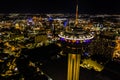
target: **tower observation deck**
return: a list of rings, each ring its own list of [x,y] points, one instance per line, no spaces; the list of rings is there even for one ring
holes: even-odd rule
[[[70,26],[69,25],[69,29],[66,29],[60,32],[60,34],[58,35],[60,39],[60,41],[66,43],[66,44],[67,45],[63,44],[64,45],[67,46],[65,47],[69,49],[68,54],[68,67],[67,80],[79,80],[80,69],[80,65],[81,53],[79,53],[78,50],[76,54],[76,51],[74,54],[74,50],[77,50],[80,48],[81,48],[83,47],[79,45],[82,45],[84,43],[88,43],[92,41],[90,40],[94,38],[94,35],[90,32],[88,32],[84,30],[83,29],[82,27],[77,24],[79,24],[78,17],[79,19],[78,10],[78,0],[75,2],[77,3],[76,6],[76,17],[74,27]],[[73,49],[73,50],[71,53],[70,50]]]

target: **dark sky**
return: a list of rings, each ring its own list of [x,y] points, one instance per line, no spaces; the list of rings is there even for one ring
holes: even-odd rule
[[[14,0],[16,1],[12,0],[0,0],[0,12],[4,13],[7,12],[13,12],[28,13],[60,13],[58,12],[65,13],[75,13],[75,8],[76,0]],[[79,13],[116,13],[120,14],[120,5],[119,0],[78,0],[79,2]]]

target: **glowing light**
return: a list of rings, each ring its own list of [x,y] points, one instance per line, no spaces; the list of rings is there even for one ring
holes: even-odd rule
[[[90,43],[92,41],[90,40],[84,40],[85,43]]]
[[[89,40],[93,38],[95,37],[92,35],[86,38],[84,37],[82,38],[78,37],[80,38],[75,38],[71,36],[72,37],[67,37],[64,35],[57,35],[61,38],[64,38],[68,40],[80,40],[78,41],[84,40],[82,41],[87,40]]]
[[[6,57],[4,57],[4,60],[9,59]]]
[[[76,40],[72,40],[73,43],[77,41]]]
[[[28,22],[33,22],[32,18],[30,18],[29,17]]]
[[[49,80],[54,80],[51,78],[49,78]]]
[[[85,51],[84,56],[89,56],[89,54],[90,53],[86,52]]]
[[[18,71],[18,68],[13,69],[16,71]]]
[[[48,21],[53,21],[53,18],[51,17],[49,17]]]
[[[64,26],[65,28],[68,24],[68,20],[64,21]]]
[[[60,40],[65,41],[65,39],[64,38],[60,38]]]
[[[116,41],[116,45],[115,50],[112,57],[113,57],[113,59],[119,62],[120,62],[120,40],[117,39]]]
[[[79,40],[76,40],[77,45],[79,42],[80,44]]]

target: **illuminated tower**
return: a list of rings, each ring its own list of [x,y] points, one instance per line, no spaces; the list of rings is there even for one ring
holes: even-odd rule
[[[61,40],[62,46],[63,46],[67,49],[68,53],[68,67],[67,80],[79,80],[80,68],[80,63],[81,55],[80,51],[81,53],[83,46],[82,48],[83,43],[87,43],[91,41],[92,38],[94,38],[94,35],[83,30],[81,26],[78,26],[79,22],[78,24],[78,0],[77,1],[76,10],[76,14],[75,25],[74,27],[70,26],[69,25],[70,29],[60,32],[60,34],[58,35],[60,38],[60,42]]]

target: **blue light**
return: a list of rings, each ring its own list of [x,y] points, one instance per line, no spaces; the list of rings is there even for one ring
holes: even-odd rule
[[[103,28],[103,26],[104,25],[100,24],[100,28]]]
[[[80,43],[79,40],[76,40],[76,43],[79,44]]]
[[[115,47],[116,43],[114,41],[113,43],[112,41],[111,46]]]
[[[65,39],[64,38],[60,38],[61,41],[65,41]]]
[[[84,40],[85,43],[90,43],[92,41],[90,40]]]
[[[29,17],[28,22],[33,22],[32,18],[30,18]]]
[[[64,22],[64,26],[65,28],[68,24],[68,20],[65,20]]]
[[[88,52],[84,52],[84,56],[89,56],[89,53]]]
[[[53,21],[53,18],[51,17],[49,17],[48,21]]]

